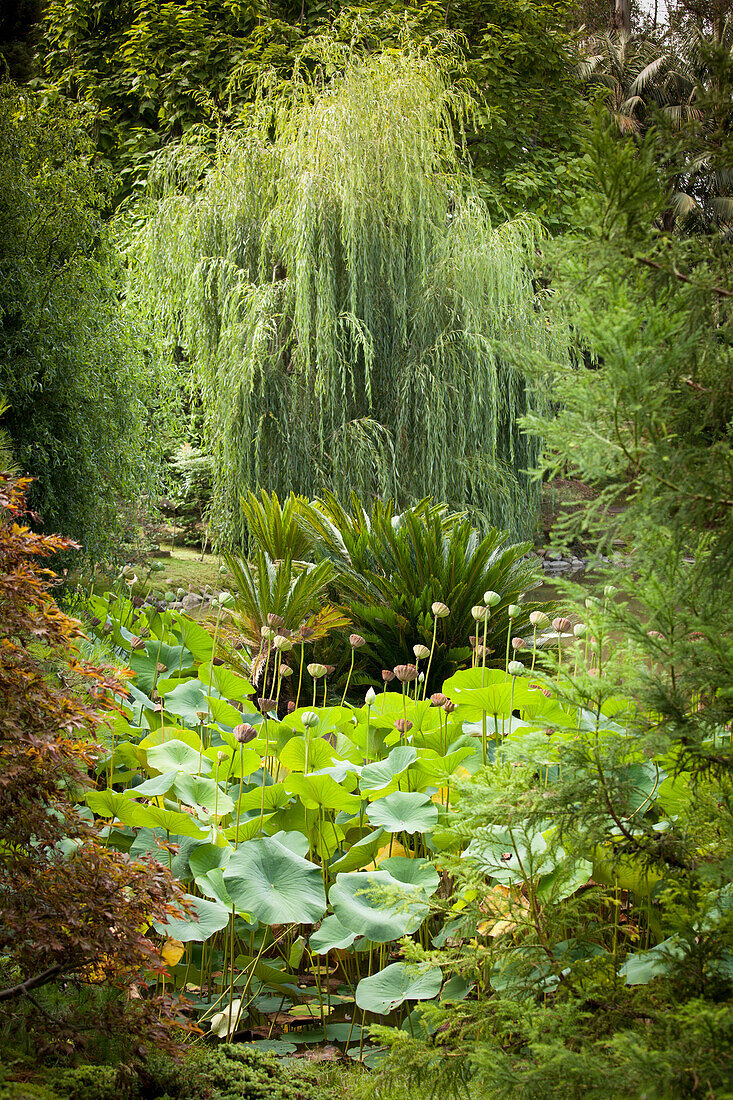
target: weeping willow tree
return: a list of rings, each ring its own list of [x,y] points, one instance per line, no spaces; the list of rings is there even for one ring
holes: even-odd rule
[[[213,156],[192,140],[158,168],[156,197],[132,244],[133,293],[155,319],[163,347],[184,349],[200,381],[206,417],[206,446],[215,460],[214,511],[225,540],[236,541],[244,534],[239,496],[248,488],[314,496],[329,488],[338,496],[392,497],[401,505],[428,495],[478,513],[519,534],[531,524],[533,492],[527,472],[535,463],[537,443],[521,433],[516,422],[534,403],[526,382],[500,352],[507,344],[557,354],[560,337],[537,309],[529,268],[538,243],[539,227],[528,218],[493,227],[462,164],[460,134],[472,99],[450,83],[440,60],[412,54],[387,53],[346,64],[341,75],[317,86],[303,82],[287,104],[260,103],[246,127],[222,137]]]

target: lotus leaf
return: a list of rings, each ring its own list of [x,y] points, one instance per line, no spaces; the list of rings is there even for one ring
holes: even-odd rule
[[[381,861],[378,869],[387,871],[399,882],[424,889],[428,895],[432,894],[437,890],[440,880],[438,872],[434,864],[425,859],[394,856]]]
[[[223,817],[234,809],[234,803],[231,799],[214,780],[197,775],[191,775],[184,772],[177,777],[174,786],[175,793],[182,802],[204,813],[207,818],[214,816]]]
[[[345,790],[329,775],[305,775],[298,773],[293,773],[284,781],[284,787],[286,791],[299,797],[304,807],[313,809],[321,806],[328,809],[351,811],[357,811],[361,805],[361,801],[358,795],[351,794]]]
[[[184,943],[205,941],[212,935],[226,927],[229,921],[230,911],[218,902],[200,898],[190,895],[185,895],[185,900],[190,904],[190,915],[185,917],[169,917],[165,922],[157,921],[152,925],[158,933],[176,939]]]
[[[180,740],[176,739],[157,745],[150,746],[146,752],[147,761],[150,768],[163,772],[174,770],[178,772],[184,772],[195,775],[210,771],[211,763],[192,747]]]
[[[442,971],[437,967],[416,974],[414,967],[401,962],[391,964],[372,976],[361,979],[356,990],[356,1004],[364,1011],[385,1015],[406,1001],[431,1000],[439,994],[442,982]]]
[[[335,915],[329,915],[323,921],[319,929],[311,935],[309,942],[310,950],[318,954],[326,954],[331,950],[341,950],[350,946],[357,939],[357,933],[343,926]]]
[[[351,845],[342,857],[331,864],[331,871],[338,873],[358,870],[366,866],[371,862],[378,851],[384,835],[384,829],[379,828]]]
[[[380,825],[392,833],[402,831],[412,834],[430,831],[438,822],[438,809],[424,793],[396,791],[386,797],[373,802],[367,809],[367,815],[372,824],[376,826]]]
[[[389,942],[416,931],[429,911],[423,891],[399,882],[386,871],[339,873],[335,883],[331,888],[330,899],[335,914],[341,925],[375,942]]]
[[[360,780],[360,787],[362,791],[380,790],[389,785],[396,776],[402,774],[408,766],[416,761],[418,756],[417,750],[413,745],[408,746],[400,745],[393,749],[385,759],[367,765],[362,768]]]
[[[266,924],[299,923],[314,923],[322,917],[327,907],[320,867],[299,856],[272,838],[267,837],[249,841],[234,852],[224,873],[226,886],[238,910],[252,914]]]

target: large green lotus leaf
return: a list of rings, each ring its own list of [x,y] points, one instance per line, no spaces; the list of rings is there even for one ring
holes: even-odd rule
[[[399,882],[385,870],[366,872],[339,873],[335,883],[331,888],[329,900],[340,923],[345,927],[375,942],[389,942],[416,931],[429,911],[423,891]]]
[[[274,811],[286,805],[290,800],[291,796],[282,783],[275,783],[264,786],[264,811]],[[241,795],[238,804],[240,810],[259,810],[262,805],[262,786],[257,787]]]
[[[104,791],[88,791],[85,798],[86,803],[96,815],[106,818],[115,818],[124,824],[133,827],[154,825],[147,812],[147,807],[140,805],[127,796],[108,789]]]
[[[576,714],[565,710],[556,699],[548,698],[537,688],[531,688],[524,696],[521,703],[521,713],[524,720],[531,725],[541,724],[547,726],[562,727],[571,723],[575,726]]]
[[[196,774],[203,772],[208,773],[211,767],[211,763],[192,747],[180,740],[175,739],[159,745],[154,745],[147,749],[146,755],[148,764],[151,768],[161,772],[174,771]]]
[[[458,671],[445,681],[442,688],[443,693],[451,699],[457,702],[455,695],[467,690],[506,683],[507,675],[502,669],[492,669],[470,668]]]
[[[194,730],[190,730],[180,726],[167,724],[147,734],[139,743],[138,748],[142,751],[146,751],[151,747],[167,743],[173,740],[181,741],[195,750],[197,754],[203,751],[203,743],[198,732]],[[144,762],[144,757],[139,758]]]
[[[225,906],[230,912],[233,907],[233,902],[227,890],[223,877],[223,869],[219,867],[214,867],[204,874],[195,875],[195,883],[204,896]]]
[[[395,856],[382,860],[379,865],[379,869],[388,871],[396,880],[404,884],[411,885],[424,889],[429,896],[437,890],[440,880],[437,870],[434,864],[423,858],[410,858],[402,856]]]
[[[463,854],[463,858],[469,859],[476,863],[480,870],[502,885],[518,884],[535,878],[540,874],[547,874],[554,870],[559,861],[549,852],[544,835],[540,831],[530,832],[519,824],[511,830],[499,825],[482,826]]]
[[[221,830],[221,835],[230,843],[237,846],[260,834],[261,830],[260,825],[260,814],[256,813],[252,818],[248,817],[239,821],[238,826],[236,822],[225,829]],[[266,812],[262,819],[263,826],[272,818],[272,814]],[[236,815],[232,815],[233,821]]]
[[[175,793],[179,799],[187,805],[194,807],[202,818],[207,820],[212,816],[222,817],[234,810],[234,802],[217,783],[208,778],[183,772],[178,775],[174,785]]]
[[[322,863],[326,863],[336,851],[342,847],[345,836],[343,829],[328,820],[316,820],[309,829],[310,845],[312,851],[317,854]],[[315,819],[316,815],[310,815]]]
[[[305,772],[306,742],[304,737],[296,735],[286,742],[278,754],[280,761],[285,768],[292,772]],[[333,747],[323,738],[310,736],[308,740],[308,772],[317,771],[330,766],[336,757]]]
[[[158,933],[183,942],[202,942],[226,927],[229,921],[230,910],[218,902],[200,898],[190,895],[185,895],[185,900],[190,903],[190,916],[181,918],[169,917],[166,922],[156,921],[152,925]]]
[[[429,787],[443,787],[450,783],[452,777],[457,769],[465,760],[474,755],[474,747],[466,746],[446,755],[442,755],[429,749],[421,749],[417,762],[410,767],[404,784],[410,791],[421,791]]]
[[[173,672],[193,670],[194,658],[183,646],[170,646],[153,638],[145,641],[143,650],[133,650],[129,662],[130,666],[135,673],[137,686],[146,693],[150,693],[161,676],[170,676]],[[162,673],[158,672],[158,664],[164,665],[165,669]]]
[[[309,842],[307,837],[301,832],[296,830],[288,831],[280,830],[272,835],[272,838],[302,858],[307,856],[309,849]]]
[[[194,876],[203,875],[215,868],[222,868],[226,867],[233,851],[228,845],[222,846],[210,843],[206,843],[197,846],[191,853],[189,857],[189,867]]]
[[[305,807],[314,809],[320,806],[330,809],[349,811],[357,811],[361,804],[360,798],[343,789],[330,775],[303,775],[299,773],[293,773],[287,777],[284,783],[284,787],[287,792],[300,798]]]
[[[209,709],[213,720],[220,725],[227,726],[233,729],[242,722],[242,712],[225,700],[213,695],[207,695],[206,700],[206,704]]]
[[[362,768],[360,780],[360,790],[365,791],[379,790],[389,785],[396,776],[404,772],[408,766],[418,759],[418,751],[413,745],[405,746],[400,745],[393,749],[385,759],[367,765]]]
[[[593,873],[593,864],[585,859],[573,859],[566,856],[552,871],[540,877],[537,887],[537,897],[543,904],[550,903],[556,903],[569,897],[579,889],[587,884]],[[556,858],[560,857],[562,853],[560,849],[556,853]]]
[[[329,915],[323,921],[319,929],[311,935],[309,942],[310,951],[319,954],[325,954],[332,950],[340,950],[349,947],[357,939],[357,934],[341,924],[335,915]]]
[[[192,852],[205,842],[198,838],[183,837],[178,839],[175,845],[166,849],[167,839],[165,831],[158,828],[139,828],[130,850],[130,857],[134,858],[150,854],[160,863],[170,868],[173,877],[185,881],[190,880],[192,876],[189,865],[189,859]]]
[[[266,924],[314,923],[324,916],[326,901],[320,867],[300,857],[270,836],[261,839],[249,841],[234,852],[224,873],[226,886],[237,909],[253,915]]]
[[[432,706],[429,700],[414,701],[403,697],[401,693],[393,692],[384,692],[379,695],[371,708],[370,721],[373,725],[382,724],[390,728],[394,727],[394,721],[405,717],[413,723],[412,734],[429,731],[438,728],[441,720],[441,714],[440,710]],[[362,713],[366,722],[366,708],[362,708]]]
[[[179,616],[175,629],[183,644],[194,656],[200,664],[207,664],[211,659],[213,648],[213,638],[199,623],[187,617]]]
[[[414,968],[401,962],[391,964],[372,976],[361,979],[356,990],[356,1005],[363,1010],[382,1015],[386,1015],[406,1001],[431,1000],[439,994],[442,981],[442,971],[438,968],[432,968],[417,975]]]
[[[396,791],[372,803],[367,810],[367,815],[371,823],[376,826],[382,826],[390,832],[404,831],[411,834],[428,832],[434,828],[438,819],[438,809],[425,793]]]
[[[625,985],[646,985],[656,978],[679,971],[679,965],[685,954],[684,944],[679,936],[672,936],[646,951],[637,952],[629,955],[618,971],[619,976],[625,977]]]
[[[213,763],[210,778],[215,779],[220,782],[248,778],[261,767],[261,757],[248,746],[238,745],[234,749],[215,746],[205,750],[204,755]]]
[[[384,829],[379,828],[351,845],[342,857],[331,864],[330,868],[331,872],[342,873],[361,869],[372,862],[382,843],[382,839],[385,834]]]
[[[124,793],[130,797],[134,798],[143,797],[157,797],[166,795],[172,788],[176,779],[180,773],[177,771],[167,771],[145,781],[137,786],[127,789]]]
[[[185,724],[193,728],[197,727],[208,720],[210,709],[208,695],[213,694],[207,686],[198,679],[192,679],[179,685],[163,697],[163,704],[165,711],[180,716]]]
[[[309,728],[310,736],[314,738],[320,738],[324,734],[341,728],[345,728],[352,724],[354,713],[350,708],[336,706],[338,707],[320,707],[315,710],[319,720],[317,725]],[[299,733],[304,734],[306,728],[303,723],[302,718],[303,714],[314,709],[309,706],[303,706],[286,718],[286,725]]]
[[[143,824],[164,829],[168,835],[185,836],[197,838],[204,838],[207,834],[207,830],[201,828],[189,814],[172,810],[164,809],[154,805],[150,805],[145,808],[147,818]]]
[[[250,682],[225,665],[217,665],[209,663],[199,669],[199,679],[205,684],[213,686],[222,698],[229,700],[241,700],[254,694],[255,689]]]

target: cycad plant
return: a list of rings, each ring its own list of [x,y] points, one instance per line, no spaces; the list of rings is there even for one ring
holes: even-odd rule
[[[398,514],[392,501],[374,503],[368,512],[354,495],[347,510],[331,494],[301,509],[302,522],[311,532],[313,554],[320,563],[329,562],[334,568],[337,600],[367,644],[359,650],[359,671],[354,683],[378,681],[382,669],[391,668],[413,658],[415,644],[432,651],[427,692],[437,687],[457,666],[471,660],[470,635],[487,648],[486,665],[504,664],[512,605],[511,634],[530,633],[529,615],[537,606],[530,603],[517,604],[518,599],[538,583],[536,569],[524,559],[530,544],[511,544],[494,528],[483,538],[466,518],[426,499]],[[473,613],[483,607],[485,592],[495,593],[486,624]],[[437,602],[447,606],[449,614],[436,620],[432,607]]]
[[[538,445],[517,429],[517,417],[536,403],[536,396],[498,349],[507,341],[561,356],[564,330],[537,313],[531,274],[541,230],[527,217],[495,228],[477,197],[455,141],[474,100],[450,85],[446,59],[393,51],[346,63],[341,76],[297,85],[287,101],[268,98],[241,130],[222,139],[213,159],[191,139],[151,174],[158,196],[130,245],[133,274],[130,293],[155,322],[163,356],[182,346],[200,381],[215,469],[214,510],[227,540],[243,541],[247,530],[241,495],[246,488],[316,496],[324,491],[396,499],[400,508],[429,494],[458,508],[480,508],[504,528],[528,533],[536,489],[524,472],[532,466]]]

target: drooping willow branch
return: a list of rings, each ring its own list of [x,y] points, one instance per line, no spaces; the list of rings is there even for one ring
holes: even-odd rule
[[[215,511],[225,540],[238,541],[245,531],[239,496],[248,488],[303,493],[394,497],[401,505],[431,495],[458,508],[484,511],[491,521],[518,533],[527,533],[537,488],[524,473],[533,466],[539,443],[518,430],[517,419],[537,402],[524,378],[497,350],[504,343],[562,356],[564,336],[537,310],[530,275],[540,230],[530,218],[493,227],[462,162],[456,136],[472,106],[468,95],[453,88],[436,59],[394,53],[352,63],[331,84],[306,87],[286,104],[262,105],[245,128],[222,139],[212,158],[191,142],[158,168],[159,199],[131,244],[132,294],[157,324],[159,350],[170,355],[182,345],[197,370],[205,405],[207,449],[215,458]]]

